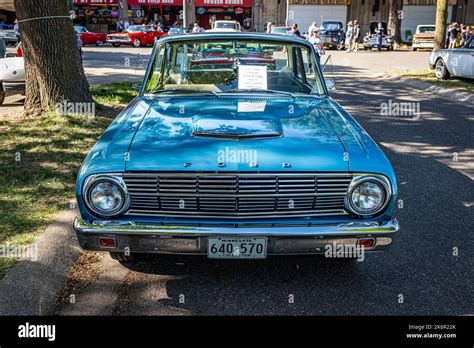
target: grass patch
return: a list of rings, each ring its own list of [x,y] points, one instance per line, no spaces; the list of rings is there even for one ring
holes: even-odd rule
[[[74,198],[74,190],[76,175],[83,160],[104,130],[112,120],[137,94],[130,83],[95,86],[91,89],[96,106],[96,116],[60,116],[50,113],[38,117],[9,119],[0,122],[0,145],[2,149],[0,156],[0,244],[7,243],[18,245],[29,243],[50,224],[58,212],[67,207],[69,201]],[[0,257],[0,277],[14,264],[15,260]]]
[[[471,93],[474,93],[474,83],[472,80],[453,77],[447,80],[441,80],[437,79],[433,71],[425,70],[420,71],[405,71],[397,72],[396,74],[401,77],[405,77],[418,80],[440,86],[446,88],[454,89]]]

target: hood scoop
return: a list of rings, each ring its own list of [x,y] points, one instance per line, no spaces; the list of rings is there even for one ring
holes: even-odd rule
[[[199,118],[194,120],[193,121],[193,125],[192,136],[199,137],[219,138],[224,139],[238,140],[282,137],[283,133],[282,126],[279,120],[264,118],[239,119],[207,118]]]

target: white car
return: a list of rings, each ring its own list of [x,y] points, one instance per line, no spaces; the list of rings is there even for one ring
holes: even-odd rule
[[[240,23],[238,21],[224,20],[217,20],[212,24],[212,29],[206,30],[208,32],[238,32],[242,31]]]
[[[447,79],[451,76],[454,76],[474,79],[474,37],[471,38],[463,48],[443,49],[437,51],[433,51],[430,56],[429,64],[431,69],[435,69],[435,74],[438,79]]]
[[[24,65],[24,61],[22,57],[12,57],[0,59],[0,105],[2,104],[6,96],[11,90],[16,92],[20,91],[24,94],[25,72]]]
[[[418,25],[414,36],[412,42],[412,50],[415,51],[419,49],[434,49],[434,38],[436,26],[434,25]]]

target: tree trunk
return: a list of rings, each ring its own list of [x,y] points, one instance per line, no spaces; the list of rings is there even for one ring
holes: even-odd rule
[[[37,17],[69,16],[68,0],[15,0],[15,7],[17,16],[20,21],[25,21],[19,23],[20,35],[25,63],[26,87],[25,112],[30,115],[36,115],[54,107],[59,103],[76,103],[91,102],[91,96],[89,90],[89,85],[84,73],[82,62],[76,42],[76,37],[73,27],[73,21],[69,18],[39,18]],[[33,20],[28,19],[38,18]]]
[[[387,26],[394,40],[397,44],[401,45],[403,42],[401,34],[401,23],[403,11],[403,0],[389,0],[389,17]]]
[[[447,25],[448,5],[448,0],[437,0],[436,17],[436,21],[435,40],[434,49],[437,50],[445,48],[446,30]]]

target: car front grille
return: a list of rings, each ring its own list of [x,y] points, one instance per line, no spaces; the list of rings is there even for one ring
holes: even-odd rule
[[[164,173],[140,173],[134,172],[124,174],[124,180],[127,186],[131,199],[131,205],[126,215],[133,216],[154,216],[192,218],[273,218],[348,215],[344,208],[344,197],[352,178],[352,174],[342,173]]]

